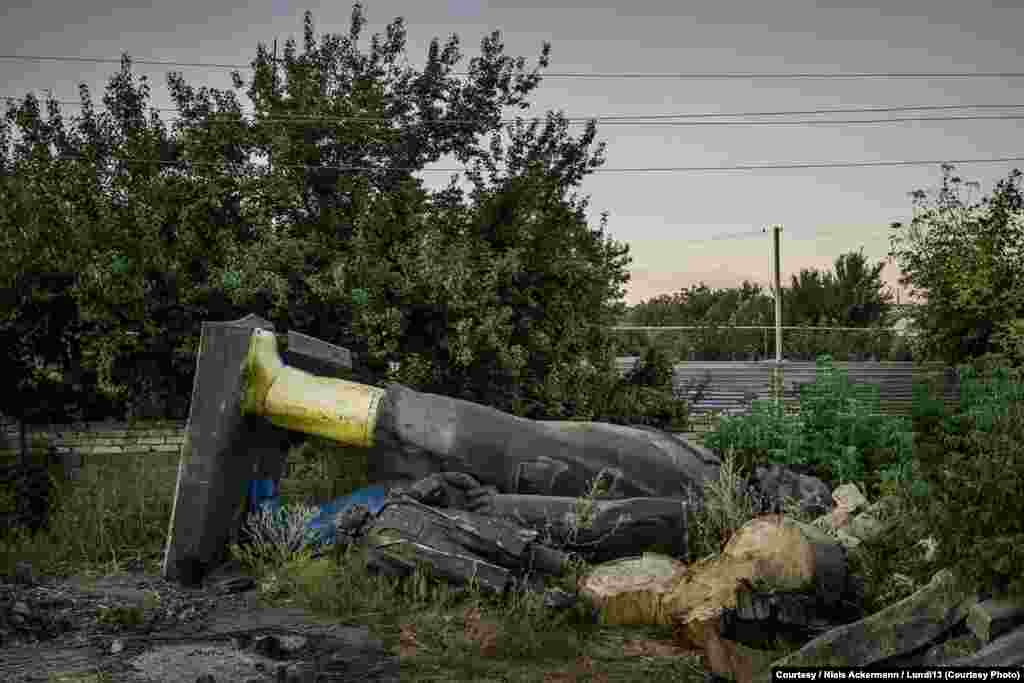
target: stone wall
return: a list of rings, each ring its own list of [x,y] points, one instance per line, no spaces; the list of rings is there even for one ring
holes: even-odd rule
[[[185,436],[186,421],[149,420],[132,422],[118,422],[110,421],[40,426],[30,425],[27,430],[27,440],[31,462],[45,463],[51,446],[55,448],[68,479],[78,479],[83,468],[92,464],[108,464],[121,458],[138,457],[153,458],[161,463],[176,462]],[[16,462],[19,451],[19,438],[18,427],[15,421],[4,418],[0,422],[0,462]]]

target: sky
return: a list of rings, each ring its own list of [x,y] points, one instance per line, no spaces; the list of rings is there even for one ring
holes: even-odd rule
[[[942,175],[938,165],[919,166],[667,172],[616,171],[623,169],[1024,157],[1022,119],[869,124],[708,126],[598,125],[598,139],[607,143],[605,169],[584,181],[593,226],[607,210],[609,236],[629,245],[633,259],[626,301],[631,304],[703,282],[713,287],[732,287],[747,279],[767,287],[773,277],[769,225],[782,225],[780,255],[783,284],[803,268],[829,269],[838,255],[862,248],[872,264],[887,257],[891,222],[911,219],[910,191],[937,187]],[[877,0],[848,4],[832,0],[709,0],[602,3],[481,2],[470,0],[368,0],[363,45],[398,15],[407,21],[409,62],[422,66],[430,39],[459,35],[466,62],[478,54],[481,37],[500,29],[508,54],[525,57],[532,67],[545,40],[552,44],[550,73],[903,73],[1024,72],[1019,36],[1024,20],[1024,0]],[[104,1],[4,0],[4,21],[0,23],[0,54],[118,58],[125,51],[134,59],[245,65],[255,58],[257,44],[296,38],[301,47],[303,11],[312,10],[317,34],[348,32],[351,3],[300,4],[287,0],[182,0],[160,4]],[[530,117],[558,109],[570,117],[757,112],[937,105],[1024,105],[1024,77],[950,78],[809,79],[549,78],[534,93]],[[89,84],[97,105],[117,64],[0,59],[0,97],[52,91],[59,100],[77,100],[78,83]],[[135,65],[133,72],[150,76],[153,107],[171,107],[165,73],[179,69],[191,85],[230,89],[230,69]],[[794,116],[790,120],[1021,114],[1019,109],[970,109],[946,111]],[[1020,161],[959,166],[963,178],[979,181],[985,194]],[[896,263],[887,263],[882,275],[895,291],[900,273]],[[425,174],[430,186],[446,185],[448,173]]]

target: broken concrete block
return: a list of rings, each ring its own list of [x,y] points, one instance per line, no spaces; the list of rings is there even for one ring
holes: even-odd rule
[[[1024,627],[1020,627],[1003,635],[979,650],[974,654],[944,663],[943,666],[954,667],[1001,667],[1024,666]]]
[[[958,585],[949,569],[936,572],[929,584],[903,600],[862,620],[833,629],[812,640],[796,652],[775,662],[775,666],[844,667],[863,667],[921,648],[965,618],[970,606],[978,602],[978,597]]]
[[[967,615],[966,623],[969,629],[984,643],[988,643],[1007,631],[1024,622],[1024,600],[989,599],[972,606]]]

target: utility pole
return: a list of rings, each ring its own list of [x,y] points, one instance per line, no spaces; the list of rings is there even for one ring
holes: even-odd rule
[[[781,389],[781,365],[782,359],[781,348],[781,329],[782,301],[780,254],[780,233],[783,227],[776,225],[772,227],[773,239],[773,269],[775,316],[775,342],[776,352],[775,365],[773,369],[773,392],[775,406],[779,404]]]
[[[781,283],[780,254],[780,233],[783,227],[776,224],[773,229],[774,280],[776,293],[775,300],[776,349],[776,364],[781,363],[782,358],[781,353],[781,300],[782,296]]]

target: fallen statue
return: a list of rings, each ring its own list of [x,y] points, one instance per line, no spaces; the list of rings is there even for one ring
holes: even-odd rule
[[[423,479],[404,489],[369,487],[322,506],[307,526],[313,546],[362,544],[367,550],[370,569],[393,576],[409,576],[420,562],[430,566],[436,577],[458,586],[475,579],[482,590],[500,594],[523,581],[541,587],[544,576],[562,575],[572,554],[591,562],[604,562],[655,548],[678,557],[687,555],[687,502],[666,498],[640,498],[586,501],[565,497],[499,494],[466,473],[438,473]],[[257,495],[255,485],[250,494],[252,512],[279,507],[276,495]]]
[[[700,504],[704,482],[717,479],[722,462],[707,451],[665,432],[596,423],[530,421],[465,401],[415,391],[397,384],[381,388],[342,379],[347,351],[291,331],[288,335],[288,366],[280,359],[271,323],[251,316],[239,321],[203,324],[186,439],[183,445],[164,565],[166,579],[190,581],[219,560],[245,506],[246,483],[278,480],[288,432],[317,435],[345,445],[372,448],[370,481],[403,480],[396,490],[366,489],[321,508],[320,528],[333,529],[335,541],[365,543],[371,559],[381,570],[405,573],[420,559],[457,584],[475,578],[485,588],[503,592],[516,580],[564,571],[568,552],[588,553],[601,564],[588,574],[581,590],[601,602],[604,620],[670,624],[684,643],[702,646],[710,670],[746,681],[771,673],[720,631],[722,616],[731,609],[732,636],[765,629],[765,611],[804,607],[805,600],[764,595],[758,580],[772,579],[770,588],[809,592],[823,605],[835,605],[847,577],[841,538],[780,515],[758,516],[733,535],[722,553],[687,566],[672,557],[652,553],[620,561],[659,544],[677,557],[684,555],[687,511]],[[983,596],[967,597],[951,587],[950,574],[943,569],[924,590],[876,614],[825,632],[782,661],[773,655],[765,661],[800,666],[828,657],[834,665],[863,666],[904,655],[918,657],[917,650],[971,617],[965,616]],[[997,604],[975,621],[986,626],[981,649],[955,664],[982,666],[1020,664],[1024,627],[994,638],[1016,606]],[[811,627],[820,615],[815,608],[801,618]],[[654,581],[667,590],[651,590]],[[750,584],[740,591],[739,578]]]
[[[555,573],[564,563],[544,547],[558,545],[598,562],[637,554],[653,546],[678,556],[686,553],[686,506],[699,506],[705,482],[717,479],[721,461],[706,449],[663,431],[600,423],[533,421],[460,399],[419,392],[403,385],[371,386],[286,365],[278,350],[278,339],[267,322],[254,316],[228,323],[203,323],[187,437],[183,450],[164,570],[166,578],[177,578],[180,563],[209,568],[219,560],[249,483],[261,460],[280,451],[281,431],[316,435],[346,446],[370,448],[370,482],[419,482],[405,494],[392,495],[371,518],[365,538],[371,542],[400,534],[408,543],[377,543],[381,556],[410,551],[455,577],[485,563],[512,573],[489,569],[495,589],[519,570],[531,566]],[[330,373],[343,369],[342,349],[305,335],[288,333],[289,361],[316,361],[314,367]],[[593,500],[585,514],[577,514],[583,497]]]

